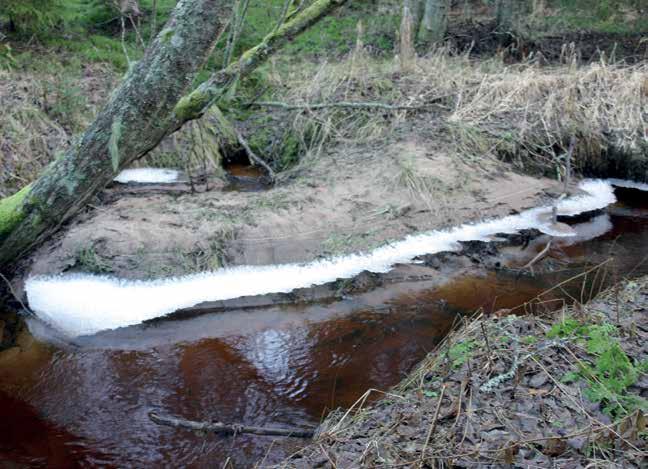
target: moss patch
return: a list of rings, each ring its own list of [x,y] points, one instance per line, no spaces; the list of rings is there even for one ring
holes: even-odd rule
[[[21,220],[22,216],[21,204],[25,198],[29,193],[31,189],[31,185],[28,185],[15,194],[0,201],[0,236],[3,236],[10,232],[17,223]]]

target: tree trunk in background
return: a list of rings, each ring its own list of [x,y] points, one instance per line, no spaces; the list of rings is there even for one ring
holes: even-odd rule
[[[514,27],[515,11],[515,3],[522,0],[497,0],[496,9],[496,20],[497,26],[500,31],[513,31]]]
[[[406,4],[403,7],[403,11],[400,29],[400,37],[399,58],[401,74],[410,72],[414,69],[416,57],[416,52],[414,46],[414,36],[411,12]]]
[[[412,29],[414,32],[418,31],[423,16],[425,0],[404,0],[403,7],[408,7],[412,20]]]
[[[12,196],[0,201],[0,270],[20,258],[84,206],[94,194],[110,183],[119,171],[157,146],[163,138],[177,130],[187,121],[200,117],[225,94],[231,85],[251,72],[281,47],[347,0],[318,0],[271,33],[259,45],[243,54],[240,60],[214,75],[190,94],[186,95],[197,72],[210,54],[223,22],[232,8],[226,0],[179,0],[170,20],[137,64],[114,92],[109,102],[81,137],[63,154],[47,167],[36,181]]]
[[[418,38],[420,42],[427,43],[438,43],[442,42],[447,31],[448,19],[448,15],[450,7],[450,0],[426,0],[425,5],[423,18],[420,27]]]

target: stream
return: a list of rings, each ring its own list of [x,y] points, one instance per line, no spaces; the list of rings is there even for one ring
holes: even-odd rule
[[[538,312],[573,300],[584,301],[617,279],[648,274],[648,197],[640,190],[616,188],[617,203],[587,218],[569,222],[578,236],[552,241],[548,257],[534,266],[535,277],[518,269],[546,247],[550,237],[544,234],[526,245],[501,250],[504,268],[488,270],[476,267],[468,274],[440,281],[420,280],[385,284],[364,292],[325,302],[268,306],[148,322],[63,340],[42,321],[29,320],[31,334],[24,333],[17,348],[0,353],[0,464],[59,467],[92,466],[159,466],[220,467],[228,458],[237,467],[250,467],[256,462],[277,463],[299,448],[303,440],[282,437],[201,435],[185,430],[159,426],[149,420],[149,411],[196,420],[209,420],[259,426],[314,427],[331,409],[349,407],[370,388],[386,390],[395,385],[441,341],[458,317],[480,310],[487,314],[527,304],[523,310]],[[597,273],[566,281],[611,258],[615,259]],[[534,299],[563,281],[563,286]]]

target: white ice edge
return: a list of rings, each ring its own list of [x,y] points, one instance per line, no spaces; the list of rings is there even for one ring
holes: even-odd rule
[[[644,191],[648,191],[648,184],[634,181],[613,178],[605,180],[612,185],[618,187],[633,189]]]
[[[368,253],[356,254],[301,264],[286,264],[262,266],[240,266],[175,278],[146,281],[132,281],[104,276],[73,274],[33,277],[27,279],[26,288],[29,304],[39,317],[60,331],[72,337],[93,334],[102,330],[129,326],[207,301],[225,300],[246,296],[285,292],[326,283],[341,278],[350,278],[365,270],[378,273],[388,272],[395,264],[411,262],[415,256],[459,249],[458,241],[485,240],[496,233],[514,233],[524,229],[536,228],[552,236],[565,236],[561,232],[553,230],[547,216],[552,207],[540,207],[502,218],[409,236],[400,241],[380,247]],[[569,216],[604,208],[616,201],[611,183],[600,180],[585,180],[579,185],[584,194],[567,198],[558,203],[558,214]]]
[[[160,184],[177,182],[181,178],[181,173],[177,170],[157,168],[137,168],[133,169],[126,169],[119,173],[114,179],[114,181],[122,184],[133,183],[137,183]]]

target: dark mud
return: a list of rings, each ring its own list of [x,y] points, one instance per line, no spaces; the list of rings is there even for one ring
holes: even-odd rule
[[[456,51],[469,51],[474,57],[489,57],[503,52],[505,59],[511,62],[518,62],[533,58],[543,64],[567,63],[573,59],[580,63],[587,63],[603,60],[607,62],[623,62],[632,64],[648,59],[648,45],[645,40],[645,33],[608,33],[587,31],[573,32],[543,36],[537,39],[530,39],[498,31],[494,22],[467,22],[452,27],[448,35],[448,41]]]

